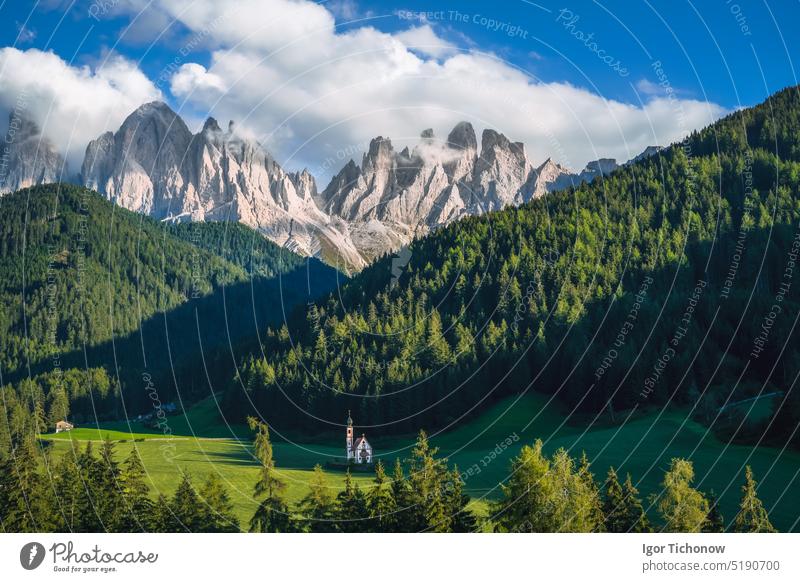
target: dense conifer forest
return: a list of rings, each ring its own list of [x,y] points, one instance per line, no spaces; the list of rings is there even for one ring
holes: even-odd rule
[[[165,224],[121,208],[84,188],[62,184],[31,188],[0,198],[0,371],[6,419],[20,401],[31,414],[40,406],[46,423],[39,430],[67,417],[79,423],[135,415],[152,407],[142,377],[153,378],[163,403],[173,400],[179,392],[188,405],[193,398],[208,395],[209,384],[226,382],[236,372],[230,346],[249,346],[259,327],[282,316],[274,307],[284,304],[287,309],[334,287],[336,272],[314,260],[306,260],[273,244],[248,227],[233,223]],[[197,365],[205,356],[210,372]]]
[[[798,390],[791,390],[800,367],[800,351],[794,333],[800,284],[792,280],[800,236],[800,95],[790,87],[756,107],[736,113],[645,160],[630,164],[603,178],[502,211],[463,219],[413,243],[402,274],[393,273],[391,256],[378,261],[328,297],[296,312],[288,324],[268,329],[262,350],[243,360],[242,371],[228,389],[227,410],[236,417],[251,414],[250,401],[270,422],[304,429],[317,422],[315,416],[333,422],[353,407],[364,424],[386,424],[386,430],[409,431],[424,427],[442,427],[500,397],[532,389],[553,394],[574,412],[609,414],[670,404],[692,408],[700,419],[711,420],[725,404],[774,391],[774,417],[755,427],[731,417],[714,428],[740,439],[765,432],[778,443],[792,437],[800,414]]]

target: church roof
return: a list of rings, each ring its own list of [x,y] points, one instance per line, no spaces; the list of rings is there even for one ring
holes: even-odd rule
[[[362,442],[368,445],[369,447],[369,444],[367,440],[363,434],[361,437],[357,438],[353,446],[354,449],[357,449],[362,443]]]

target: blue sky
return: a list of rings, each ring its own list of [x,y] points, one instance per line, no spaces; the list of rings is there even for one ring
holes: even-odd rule
[[[758,103],[772,92],[797,83],[795,63],[800,55],[794,27],[800,20],[800,2],[571,1],[558,3],[517,0],[474,2],[338,0],[300,10],[296,2],[269,0],[226,6],[226,0],[45,0],[0,3],[0,44],[23,52],[0,64],[0,108],[8,109],[25,86],[28,99],[50,101],[30,105],[42,126],[53,126],[54,139],[80,150],[84,135],[73,127],[68,140],[52,120],[54,111],[74,112],[76,106],[45,92],[32,76],[37,69],[51,71],[33,51],[50,51],[79,76],[64,87],[71,100],[98,106],[104,114],[79,111],[87,132],[114,128],[138,99],[157,94],[180,112],[195,129],[207,114],[236,118],[290,166],[308,165],[324,176],[340,161],[342,145],[355,158],[370,136],[381,134],[411,143],[424,124],[444,133],[455,120],[466,117],[478,128],[492,126],[531,145],[531,157],[552,156],[575,167],[608,151],[621,158],[650,142],[666,142],[737,107]],[[124,81],[113,75],[106,95],[93,104],[76,85],[93,82],[107,63],[125,61]],[[667,100],[667,89],[688,113],[679,119]],[[585,121],[608,114],[614,124]],[[402,42],[409,54],[396,52],[393,41]],[[53,68],[53,86],[62,76]],[[347,89],[336,91],[339,79]]]

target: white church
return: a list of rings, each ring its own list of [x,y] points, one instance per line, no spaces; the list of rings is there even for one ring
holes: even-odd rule
[[[349,412],[348,413],[346,435],[346,455],[348,462],[353,462],[357,464],[372,464],[373,460],[373,450],[371,446],[368,442],[364,434],[354,441],[353,434],[353,422]]]

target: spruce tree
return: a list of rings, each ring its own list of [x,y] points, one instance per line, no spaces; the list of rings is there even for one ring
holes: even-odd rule
[[[370,529],[377,533],[394,531],[396,506],[391,487],[388,483],[388,478],[385,472],[382,461],[376,462],[374,484],[367,494],[367,505],[370,518]]]
[[[467,533],[474,532],[477,528],[477,519],[474,513],[467,508],[470,502],[470,497],[463,490],[463,483],[457,466],[454,466],[453,470],[448,473],[445,487],[446,493],[446,502],[451,519],[451,530],[456,533]]]
[[[337,513],[338,529],[343,532],[356,532],[367,531],[369,525],[368,520],[369,515],[366,500],[358,485],[353,483],[351,473],[348,467],[345,479],[345,488],[337,496]]]
[[[591,463],[589,461],[585,451],[583,451],[581,457],[578,471],[578,475],[585,487],[588,501],[590,505],[590,518],[592,522],[596,524],[592,531],[601,532],[605,530],[605,517],[603,511],[603,505],[599,489],[590,468]]]
[[[200,509],[200,501],[191,481],[191,477],[187,472],[183,471],[181,480],[170,502],[170,507],[174,520],[172,524],[178,532],[188,531],[189,532],[196,532],[201,531],[202,525],[202,517]]]
[[[442,324],[439,312],[434,308],[427,319],[427,326],[425,344],[426,363],[430,368],[437,369],[449,363],[452,359],[452,355],[450,347],[442,332]]]
[[[300,512],[304,517],[304,525],[308,531],[318,533],[337,532],[336,521],[336,503],[328,485],[322,468],[318,463],[309,482],[310,491],[300,502],[298,508]]]
[[[624,511],[626,530],[631,533],[647,533],[652,531],[650,524],[640,499],[638,489],[633,485],[631,475],[628,473],[623,487]]]
[[[120,469],[115,457],[115,448],[113,442],[107,437],[101,446],[100,457],[98,461],[98,481],[95,487],[95,505],[99,520],[105,531],[110,532],[120,531],[119,528],[122,517],[123,506],[122,501],[122,492],[120,480]]]
[[[742,488],[742,497],[740,503],[740,509],[734,522],[733,528],[735,532],[746,533],[773,533],[777,531],[770,522],[768,514],[761,501],[757,496],[756,487],[756,483],[750,466],[746,466],[745,471],[745,482]]]
[[[2,524],[5,532],[38,532],[53,531],[48,525],[51,519],[48,512],[55,510],[46,503],[45,484],[39,471],[38,462],[32,438],[24,438],[12,453],[11,457],[0,467],[0,505],[3,509]]]
[[[290,510],[286,502],[281,498],[273,495],[265,498],[259,505],[250,520],[249,525],[249,531],[259,533],[278,533],[295,531],[295,525],[290,514]]]
[[[34,403],[33,418],[35,432],[36,431],[37,435],[48,432],[47,427],[46,417],[43,400],[43,397],[36,399]]]
[[[414,528],[418,531],[445,532],[450,530],[452,516],[448,512],[448,508],[444,493],[444,478],[446,471],[442,462],[435,457],[438,449],[430,446],[426,433],[421,430],[418,436],[416,444],[411,453],[409,476],[413,506]]]
[[[92,441],[87,441],[84,450],[77,458],[77,463],[79,470],[79,478],[77,486],[76,513],[75,532],[98,532],[103,531],[96,499],[99,489],[99,485],[102,480],[102,466],[94,454]]]
[[[137,448],[134,445],[125,461],[121,472],[120,479],[122,494],[122,513],[120,521],[120,530],[126,532],[147,531],[155,528],[152,522],[152,516],[153,504],[150,498],[150,489],[147,483],[147,475]]]
[[[220,478],[217,474],[212,472],[208,476],[199,492],[200,502],[200,527],[198,531],[205,532],[239,532],[239,522],[234,512],[234,508],[229,495]]]
[[[150,521],[150,528],[152,532],[159,533],[163,533],[184,532],[185,530],[178,521],[174,514],[172,505],[164,494],[160,493],[152,508],[152,513]]]
[[[603,511],[605,518],[605,527],[607,532],[614,533],[624,533],[629,530],[629,526],[626,513],[625,499],[622,487],[619,482],[616,472],[612,466],[608,471],[607,477],[604,485],[603,506]]]
[[[392,497],[395,508],[395,512],[392,518],[392,531],[408,533],[415,532],[415,508],[410,486],[405,476],[400,458],[396,458],[392,478],[391,487]]]
[[[703,527],[702,531],[706,533],[722,533],[725,531],[724,518],[719,508],[718,499],[713,489],[708,493],[708,498],[710,509],[705,523]]]
[[[83,486],[80,479],[80,472],[76,455],[72,449],[62,454],[55,467],[53,474],[53,485],[55,492],[58,521],[57,531],[66,532],[76,531],[79,519],[78,508],[78,488]]]

